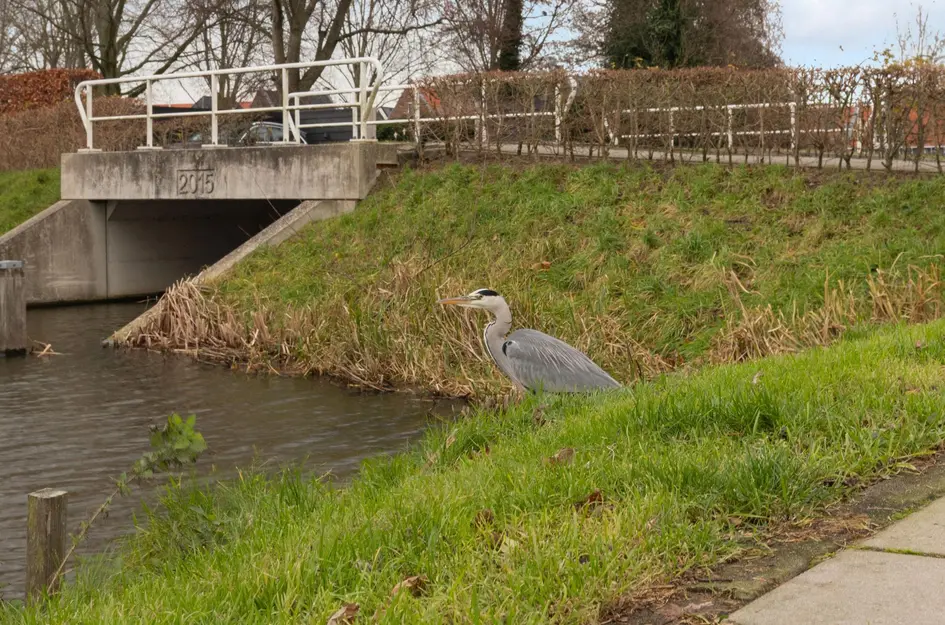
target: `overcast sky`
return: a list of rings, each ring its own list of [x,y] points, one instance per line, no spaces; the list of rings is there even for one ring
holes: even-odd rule
[[[874,48],[894,44],[896,39],[896,17],[902,26],[913,24],[918,7],[922,6],[929,13],[929,25],[932,30],[945,31],[945,0],[781,0],[784,32],[783,59],[789,65],[837,66],[858,64],[870,58]]]
[[[874,49],[896,44],[896,19],[904,27],[914,24],[917,9],[920,5],[928,12],[930,29],[945,33],[945,0],[781,0],[784,35],[781,58],[789,65],[832,67],[858,64],[869,60]],[[191,102],[205,91],[205,85],[197,85],[194,93],[182,91],[178,84],[162,83],[158,97],[177,102]]]

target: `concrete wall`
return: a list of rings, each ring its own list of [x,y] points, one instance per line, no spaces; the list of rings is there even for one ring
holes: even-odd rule
[[[365,198],[377,176],[378,144],[370,141],[308,146],[300,145],[253,147],[64,154],[62,158],[61,187],[63,199],[108,200],[283,199],[291,200],[322,199],[356,200]]]
[[[60,201],[36,216],[0,237],[0,258],[25,261],[27,304],[98,300],[107,297],[106,252],[106,208],[104,204],[81,201]]]

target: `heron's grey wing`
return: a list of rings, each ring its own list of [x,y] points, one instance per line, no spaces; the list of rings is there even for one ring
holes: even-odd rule
[[[540,387],[549,392],[577,392],[615,388],[621,386],[613,378],[581,352],[561,340],[535,330],[523,329],[514,332],[508,337],[502,348],[515,376],[522,385],[531,390],[536,390]]]

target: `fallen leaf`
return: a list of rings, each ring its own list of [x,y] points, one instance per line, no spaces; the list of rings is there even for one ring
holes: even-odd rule
[[[494,512],[490,509],[484,509],[477,512],[475,519],[475,525],[478,527],[484,527],[491,526],[494,522]]]
[[[712,601],[706,601],[708,602],[696,603],[691,603],[687,605],[682,608],[685,614],[694,614],[700,611],[713,606],[714,605]]]
[[[593,507],[603,503],[603,497],[601,491],[597,489],[581,500],[575,503],[575,507],[579,509],[587,507]]]
[[[736,517],[729,517],[729,522],[734,526],[740,526],[743,522],[742,518]]]
[[[327,625],[340,625],[352,623],[360,608],[359,604],[355,603],[349,603],[351,604],[346,604],[334,613],[327,622]]]
[[[554,456],[546,459],[546,463],[553,465],[562,465],[569,464],[573,460],[575,453],[575,449],[568,447],[560,449]]]
[[[542,261],[532,265],[531,267],[533,270],[537,270],[541,271],[550,269],[551,263],[547,261]]]
[[[519,543],[513,539],[507,536],[503,536],[500,548],[500,551],[505,554],[508,554],[512,550],[517,547]]]
[[[423,593],[428,581],[424,575],[415,575],[407,578],[395,585],[391,591],[390,595],[392,597],[403,590],[408,590],[413,596],[418,597]]]
[[[488,445],[487,445],[482,448],[477,450],[473,450],[469,455],[470,459],[475,459],[481,456],[488,456],[490,453],[490,449]]]
[[[447,438],[445,444],[445,448],[447,448],[448,449],[451,445],[455,443],[456,439],[455,432],[451,432]]]
[[[751,381],[751,384],[756,385],[759,383],[761,377],[762,377],[763,373],[762,371],[758,371],[753,377]]]
[[[547,422],[544,417],[544,413],[543,408],[539,407],[534,410],[533,415],[533,423],[537,426],[544,426]]]
[[[676,620],[683,616],[684,612],[682,608],[676,604],[671,603],[660,607],[655,610],[663,619]]]
[[[916,340],[915,347],[918,351],[919,350],[923,349],[925,346],[923,342],[924,341],[919,340],[917,342]]]

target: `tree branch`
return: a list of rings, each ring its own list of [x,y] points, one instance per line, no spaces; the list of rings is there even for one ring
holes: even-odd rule
[[[403,36],[415,31],[429,28],[440,25],[445,22],[445,18],[441,17],[436,20],[431,22],[406,27],[398,29],[388,29],[372,27],[361,28],[341,34],[338,41],[351,38],[361,34],[399,35]]]

